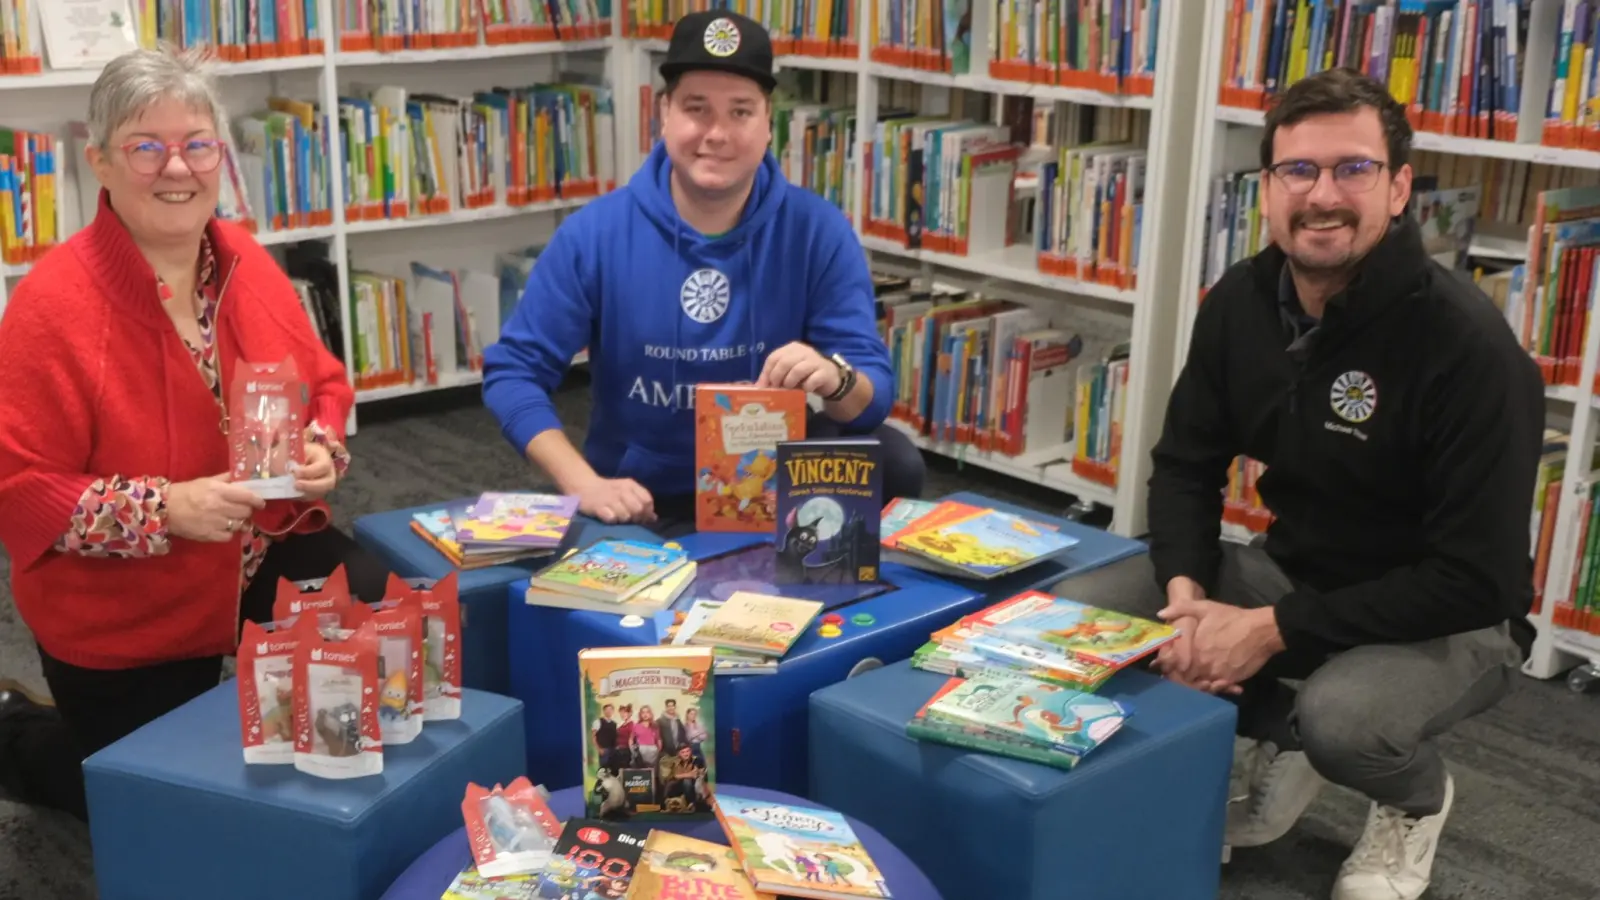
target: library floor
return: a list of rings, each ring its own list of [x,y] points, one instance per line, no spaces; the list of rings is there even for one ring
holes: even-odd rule
[[[1561,681],[1544,683],[1520,677],[1513,693],[1493,710],[1464,724],[1441,742],[1457,782],[1457,800],[1436,862],[1432,899],[1538,898],[1542,900],[1592,900],[1600,891],[1600,739],[1600,696],[1573,696]],[[347,530],[356,515],[528,484],[528,469],[504,443],[492,418],[467,394],[449,409],[407,410],[384,421],[368,415],[350,447],[356,464],[333,500],[338,523]],[[1236,852],[1224,875],[1222,897],[1243,900],[1325,900],[1334,874],[1360,832],[1367,804],[1346,789],[1328,789],[1292,833],[1274,846]],[[71,819],[0,800],[0,899],[85,900],[94,896],[87,830]],[[43,689],[31,640],[17,616],[9,592],[9,562],[0,551],[0,672]],[[1050,512],[1061,512],[1061,500],[1042,507],[1040,492],[1001,477],[930,460],[929,497],[968,487]],[[585,427],[589,407],[585,385],[574,385],[560,394],[563,417],[575,439]]]

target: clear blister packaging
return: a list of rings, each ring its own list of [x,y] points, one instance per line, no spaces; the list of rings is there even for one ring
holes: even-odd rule
[[[342,779],[382,773],[383,743],[379,721],[378,638],[370,622],[356,629],[328,628],[302,630],[294,655],[295,768],[317,777]]]
[[[422,663],[424,719],[430,721],[459,719],[461,710],[462,674],[461,616],[456,572],[441,579],[403,579],[391,573],[385,590],[385,604],[394,601],[414,607],[419,611],[424,646]]]
[[[564,827],[546,804],[547,794],[541,787],[536,787],[523,775],[504,787],[497,785],[491,790],[469,783],[462,806],[468,837],[479,873],[490,878],[539,872],[548,862]]]
[[[308,424],[309,386],[298,377],[293,357],[280,362],[269,363],[245,362],[235,369],[229,399],[229,423],[231,458],[231,479],[266,499],[294,499],[303,496],[295,487],[295,473],[305,464],[303,431]]]

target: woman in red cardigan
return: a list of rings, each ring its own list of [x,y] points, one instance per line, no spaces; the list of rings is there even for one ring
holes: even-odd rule
[[[15,606],[35,637],[54,708],[12,690],[0,693],[0,784],[12,797],[86,816],[81,768],[83,758],[218,684],[224,657],[235,652],[242,618],[266,622],[278,579],[322,578],[343,561],[358,597],[376,600],[387,573],[331,525],[326,498],[348,463],[341,436],[354,397],[344,367],[323,346],[286,275],[246,231],[214,217],[222,174],[224,113],[197,56],[138,50],[108,64],[90,92],[88,162],[103,187],[95,221],[37,263],[0,315],[0,542],[9,553]],[[240,365],[293,359],[310,395],[304,466],[296,475],[302,499],[265,501],[229,479],[228,432],[242,413],[227,408],[229,380]]]

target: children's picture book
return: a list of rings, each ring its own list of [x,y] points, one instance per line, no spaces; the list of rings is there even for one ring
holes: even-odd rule
[[[648,831],[590,818],[576,817],[568,820],[548,862],[539,876],[537,890],[531,895],[542,899],[557,898],[561,900],[621,900],[629,896],[630,887],[640,862]]]
[[[960,725],[977,726],[990,733],[1015,736],[1033,744],[1084,757],[1121,729],[1129,714],[1127,707],[1111,699],[1037,681],[1026,676],[994,674],[965,679],[926,707],[928,717]]]
[[[692,644],[707,645],[775,657],[783,656],[822,609],[822,602],[738,590],[717,609],[713,611],[689,639]]]
[[[964,678],[952,677],[924,704],[907,724],[906,731],[911,738],[976,752],[1003,756],[1068,770],[1074,768],[1084,758],[1080,755],[1066,752],[1049,745],[1037,743],[1015,734],[991,731],[979,725],[948,721],[928,714],[931,706],[964,682]]]
[[[537,874],[509,876],[494,879],[479,873],[475,863],[471,863],[458,874],[442,896],[440,900],[541,900],[537,892],[540,878]]]
[[[655,828],[650,832],[634,875],[630,897],[654,900],[774,900],[773,895],[755,889],[743,871],[738,855],[731,847]]]
[[[931,512],[940,505],[938,501],[899,497],[891,499],[883,508],[880,517],[880,534],[885,537],[896,534],[921,517]]]
[[[567,556],[533,576],[529,586],[583,597],[620,603],[664,578],[673,571],[688,562],[688,556],[682,548],[631,540],[605,539]]]
[[[856,898],[891,898],[883,875],[843,815],[833,810],[810,806],[773,803],[719,791],[714,808],[746,875],[757,889],[785,897],[849,900]]]
[[[463,516],[454,520],[457,541],[463,546],[491,546],[503,549],[519,547],[554,548],[563,540],[577,511],[578,500],[577,496],[533,493],[487,492]]]
[[[774,533],[777,521],[777,446],[780,442],[805,439],[806,393],[797,389],[757,388],[751,385],[701,384],[695,389],[696,505],[696,528],[701,531]]]
[[[783,442],[778,445],[776,577],[779,584],[874,582],[878,579],[879,541],[883,490],[879,441],[871,438],[841,438]]]
[[[935,510],[883,541],[885,546],[899,552],[894,558],[909,565],[981,579],[991,579],[1023,568],[1069,549],[1078,543],[1077,539],[1041,526],[1022,517],[994,509],[968,507],[964,509]]]
[[[1155,651],[1178,635],[1176,628],[1170,624],[1091,606],[1038,591],[1026,591],[963,619],[963,625],[1002,639],[1120,669]]]
[[[714,669],[717,674],[774,674],[778,668],[778,660],[764,655],[737,651],[721,647],[713,647],[715,664]],[[667,628],[662,643],[681,646],[690,644],[690,640],[710,616],[723,605],[724,601],[697,599],[688,610],[681,614],[683,618]]]
[[[586,814],[594,819],[651,821],[710,818],[716,768],[713,657],[710,647],[647,646],[643,647],[585,649],[579,653]]]

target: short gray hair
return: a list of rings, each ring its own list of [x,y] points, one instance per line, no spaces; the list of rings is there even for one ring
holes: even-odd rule
[[[225,113],[213,79],[207,68],[210,52],[207,48],[174,49],[165,46],[156,50],[140,49],[123,54],[106,65],[92,87],[89,100],[88,124],[90,143],[104,151],[117,128],[140,115],[151,104],[167,98],[180,100],[196,111],[209,114],[220,137],[226,134]]]

